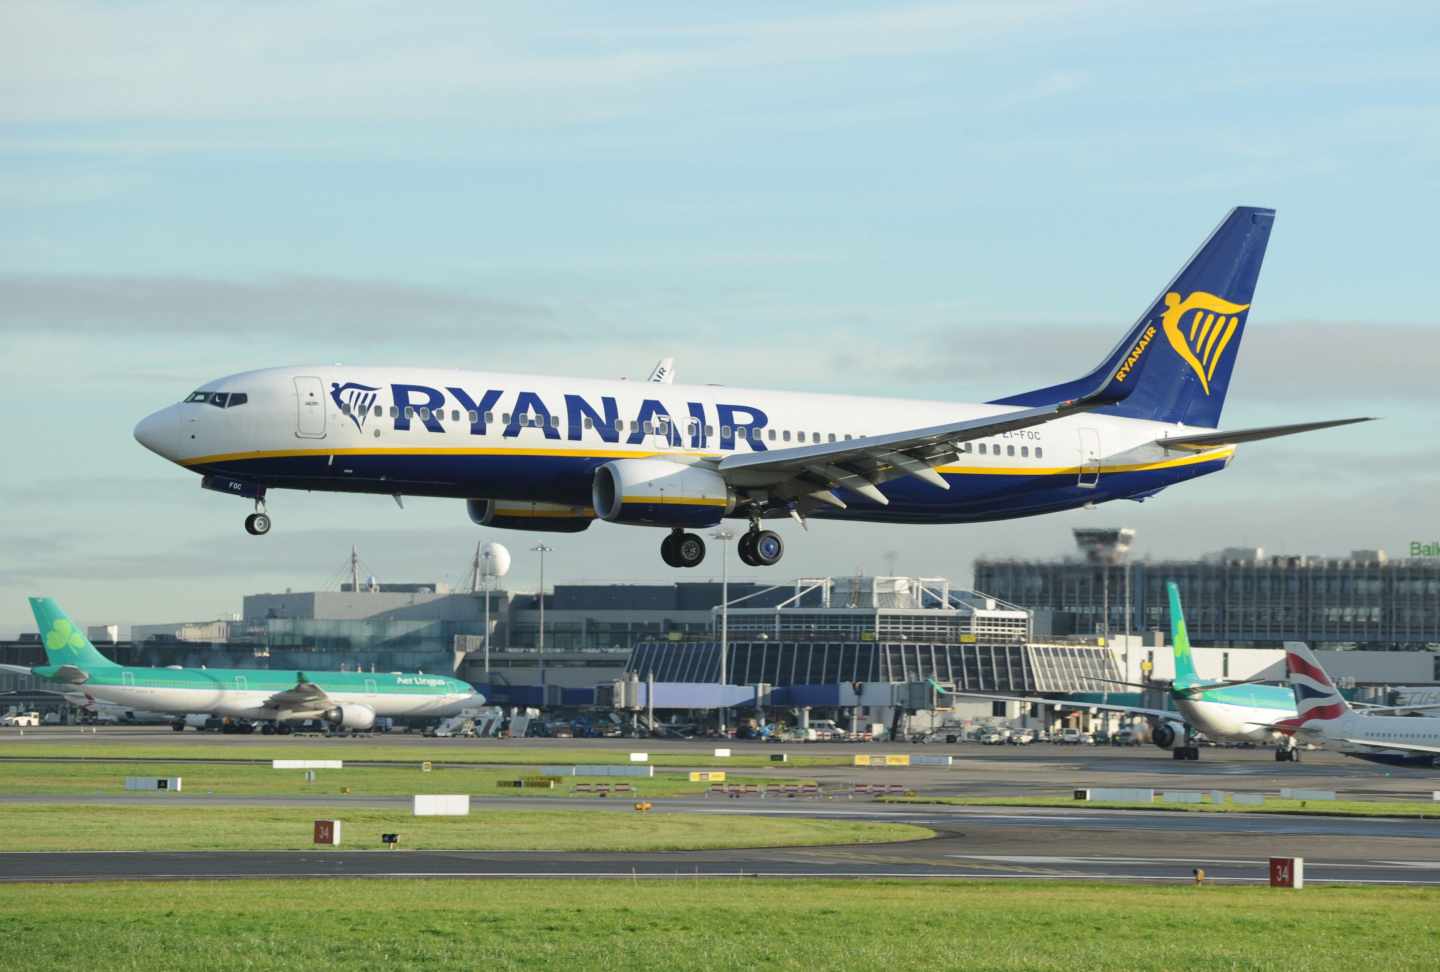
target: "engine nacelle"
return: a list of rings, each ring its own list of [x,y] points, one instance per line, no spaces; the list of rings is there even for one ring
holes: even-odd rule
[[[367,706],[358,704],[345,704],[335,706],[325,712],[323,718],[336,727],[352,730],[367,730],[374,726],[376,715],[375,711]]]
[[[596,515],[610,522],[651,526],[701,528],[714,525],[735,508],[735,495],[720,474],[710,468],[662,459],[616,459],[596,468],[592,489],[592,499]]]
[[[466,504],[468,515],[477,525],[526,531],[574,533],[586,530],[594,520],[594,512],[587,508],[549,503],[482,499],[467,499]]]
[[[1168,750],[1172,750],[1178,746],[1185,746],[1186,734],[1184,724],[1172,722],[1164,722],[1155,727],[1152,733],[1152,740],[1156,746]]]

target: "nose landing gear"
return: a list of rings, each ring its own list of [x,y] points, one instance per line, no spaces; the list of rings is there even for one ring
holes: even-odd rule
[[[706,549],[704,541],[697,534],[685,532],[679,529],[674,529],[661,544],[661,557],[667,565],[679,568],[692,568],[697,566],[704,560]]]
[[[265,511],[263,500],[257,500],[255,512],[246,517],[244,523],[245,529],[250,535],[259,536],[267,534],[271,527],[271,519]]]

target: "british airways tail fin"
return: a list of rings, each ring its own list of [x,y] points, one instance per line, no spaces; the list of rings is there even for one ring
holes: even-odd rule
[[[1135,386],[1104,409],[1106,414],[1217,428],[1275,216],[1274,209],[1238,207],[1232,210],[1098,367],[1080,379],[997,400],[995,404],[1035,407],[1079,398],[1103,383],[1119,388],[1128,381]]]
[[[1307,645],[1300,642],[1284,642],[1288,678],[1295,695],[1297,713],[1296,722],[1300,725],[1316,720],[1322,721],[1338,718],[1352,711]]]

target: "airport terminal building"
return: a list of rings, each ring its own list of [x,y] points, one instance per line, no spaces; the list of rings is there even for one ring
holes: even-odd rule
[[[1134,531],[1077,531],[1082,556],[1052,560],[980,559],[974,565],[975,587],[1035,611],[1054,631],[1094,636],[1125,631],[1169,630],[1170,620],[1165,584],[1172,580],[1179,584],[1191,641],[1209,645],[1277,647],[1284,641],[1305,641],[1313,646],[1412,651],[1440,647],[1440,558],[1390,560],[1383,550],[1356,550],[1347,557],[1267,556],[1262,548],[1230,548],[1197,560],[1129,560],[1125,549]],[[1116,534],[1116,547],[1092,541],[1099,532]]]

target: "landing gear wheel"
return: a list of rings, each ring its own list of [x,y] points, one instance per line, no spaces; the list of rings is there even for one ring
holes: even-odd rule
[[[267,514],[258,512],[250,515],[245,519],[245,529],[249,534],[258,536],[267,534],[271,527],[271,521]]]
[[[764,530],[753,534],[750,547],[755,566],[773,566],[782,558],[784,551],[783,542],[778,534],[772,531]]]
[[[677,532],[668,535],[662,542],[660,550],[662,559],[668,566],[679,568],[681,565],[676,558],[675,551],[675,544],[678,538],[681,534]]]
[[[742,535],[737,544],[739,556],[743,563],[749,566],[759,566],[759,562],[755,558],[754,544],[755,532],[748,532]]]
[[[706,552],[705,543],[699,535],[691,533],[684,533],[672,537],[673,542],[672,549],[676,567],[691,568],[698,566],[704,559]]]

